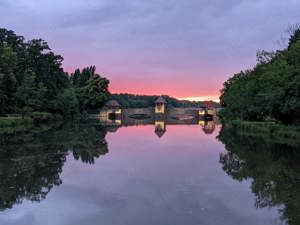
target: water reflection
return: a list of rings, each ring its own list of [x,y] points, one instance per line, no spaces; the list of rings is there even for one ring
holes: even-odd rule
[[[243,136],[231,128],[223,127],[218,137],[225,145],[226,151],[223,145],[215,139],[220,127],[215,121],[199,121],[192,119],[180,120],[172,118],[157,117],[144,120],[130,119],[130,123],[120,122],[101,124],[97,120],[94,124],[76,125],[68,125],[47,133],[16,136],[6,139],[6,144],[0,146],[0,209],[14,208],[3,212],[1,221],[9,216],[13,217],[19,212],[26,212],[47,220],[51,220],[53,204],[62,205],[61,208],[73,207],[73,211],[66,212],[65,224],[78,224],[93,212],[93,217],[85,224],[95,224],[101,219],[107,224],[122,224],[127,219],[129,224],[189,224],[279,224],[278,214],[282,215],[282,221],[292,225],[299,224],[300,190],[299,146],[272,143],[256,137]],[[37,208],[23,204],[19,207],[12,207],[24,200],[42,201],[48,195],[47,199],[41,204],[49,216],[36,212]],[[109,142],[110,154],[98,161],[96,159],[109,152],[106,138]],[[74,211],[79,211],[83,214],[71,216]],[[251,190],[256,198],[253,206]],[[84,201],[87,207],[77,207]],[[8,223],[3,224],[27,224],[20,222]],[[115,212],[120,212],[119,218],[115,217]],[[76,218],[76,222],[72,223],[71,218]],[[149,125],[136,127],[136,124]],[[149,217],[158,219],[153,222]],[[39,224],[37,221],[28,224]],[[60,186],[53,191],[53,187]],[[264,210],[267,206],[271,210]]]
[[[180,118],[176,117],[160,116],[150,116],[142,114],[136,114],[142,117],[138,119],[128,116],[124,116],[120,118],[116,118],[102,117],[99,118],[100,124],[104,127],[106,127],[108,131],[112,132],[116,132],[119,128],[123,126],[128,127],[128,126],[147,125],[154,125],[154,131],[159,138],[160,138],[165,134],[167,130],[167,126],[174,125],[200,125],[202,128],[205,134],[212,134],[215,130],[217,123],[218,125],[218,120],[215,116],[210,120],[199,119],[198,117],[190,116],[188,115]],[[144,116],[146,118],[141,118]]]
[[[93,164],[96,158],[107,153],[108,149],[105,137],[107,132],[116,132],[121,124],[118,120],[110,124],[101,125],[97,122],[96,124],[76,125],[68,125],[54,131],[40,134],[36,133],[8,137],[0,147],[0,209],[3,210],[7,208],[11,208],[14,204],[22,203],[23,199],[34,201],[40,201],[45,198],[52,188],[61,184],[62,182],[60,175],[68,154],[72,154],[75,160],[80,160],[84,163]],[[154,131],[158,137],[162,137],[166,131],[167,122],[162,118],[154,121]],[[207,123],[204,123],[203,129],[205,129]],[[209,126],[211,130],[215,126]]]
[[[60,175],[63,166],[69,153],[73,154],[75,159],[80,160],[84,163],[94,163],[95,158],[108,152],[107,144],[104,138],[106,134],[105,129],[94,126],[66,126],[62,129],[41,134],[30,134],[14,136],[7,138],[4,145],[0,145],[0,209],[3,210],[7,208],[11,208],[14,204],[22,203],[23,199],[34,201],[40,201],[45,198],[52,188],[61,184],[62,182]]]
[[[300,150],[299,146],[285,144],[273,143],[258,137],[242,135],[240,132],[229,127],[224,126],[220,133],[219,138],[225,145],[228,152],[220,154],[220,162],[223,166],[223,170],[234,179],[240,181],[251,179],[251,189],[255,196],[255,207],[259,208],[272,207],[279,207],[282,216],[282,220],[286,222],[290,225],[295,225],[300,224],[300,169],[299,165],[300,159]]]
[[[156,122],[155,120],[155,132],[160,139],[164,134],[166,131],[166,125],[165,121],[161,120],[162,121],[157,120]]]

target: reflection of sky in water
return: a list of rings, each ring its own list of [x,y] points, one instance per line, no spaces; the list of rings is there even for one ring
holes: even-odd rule
[[[181,224],[226,224],[230,225],[235,224],[280,224],[279,216],[276,208],[270,209],[254,209],[254,196],[249,188],[250,181],[239,183],[225,174],[219,161],[219,154],[224,151],[224,146],[216,140],[219,129],[218,127],[211,136],[204,134],[200,126],[179,126],[173,125],[167,127],[167,131],[160,140],[155,134],[153,126],[123,127],[114,133],[108,133],[106,140],[108,141],[109,153],[96,160],[94,165],[84,164],[70,156],[64,166],[61,176],[63,184],[54,188],[41,203],[33,203],[26,201],[19,205],[0,213],[0,224],[10,225],[14,224],[33,225],[106,224],[131,224]]]

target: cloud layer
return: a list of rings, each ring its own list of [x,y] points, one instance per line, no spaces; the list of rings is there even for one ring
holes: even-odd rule
[[[12,29],[28,38],[40,37],[48,41],[53,50],[65,57],[64,67],[68,70],[93,64],[97,66],[98,72],[108,77],[111,81],[111,90],[118,92],[128,92],[152,94],[168,94],[178,97],[209,95],[217,95],[223,81],[235,72],[248,68],[255,64],[255,54],[257,49],[271,50],[279,47],[276,41],[280,39],[288,25],[300,22],[300,0],[254,0],[250,1],[242,0],[150,0],[146,1],[134,0],[80,0],[74,1],[62,0],[58,1],[48,0],[41,1],[35,0],[1,0],[0,5],[0,26]]]

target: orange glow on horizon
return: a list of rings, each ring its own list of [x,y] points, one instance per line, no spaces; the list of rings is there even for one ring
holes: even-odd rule
[[[100,69],[104,72],[98,74],[107,74],[102,76],[106,77],[110,82],[109,87],[109,91],[114,94],[121,94],[148,95],[167,95],[176,98],[180,100],[199,101],[211,101],[219,102],[219,87],[221,82],[212,82],[208,80],[206,83],[197,83],[197,80],[183,79],[174,79],[156,78],[158,77],[151,78],[147,77],[143,78],[131,78],[131,75],[124,73],[122,77],[118,77],[116,73],[114,73],[108,69]],[[71,73],[75,70],[74,68],[65,66],[65,70]]]
[[[108,76],[106,77],[110,80],[109,91],[114,94],[122,94],[147,95],[167,95],[176,98],[180,100],[199,101],[210,101],[219,102],[219,95],[218,91],[218,84],[216,84],[216,87],[205,87],[205,85],[201,87],[193,85],[182,84],[182,81],[174,80],[170,83],[164,80],[162,80],[159,82],[151,80],[151,82],[147,81],[140,80],[136,81],[124,79],[114,79]],[[71,73],[76,69],[65,66],[65,70]],[[103,74],[109,74],[108,72]]]
[[[180,100],[198,101],[211,101],[209,100],[216,102],[220,102],[219,97],[220,96],[214,95],[210,95],[206,96],[201,96],[191,97],[187,97],[177,98]]]
[[[212,93],[208,91],[207,91],[203,93],[199,93],[194,90],[189,90],[191,89],[186,90],[184,89],[178,90],[178,88],[167,87],[165,88],[161,86],[162,87],[151,87],[148,85],[146,85],[142,87],[137,87],[134,85],[125,85],[128,87],[120,87],[116,88],[112,87],[109,88],[110,92],[116,94],[123,94],[128,93],[126,94],[143,95],[168,95],[168,96],[176,98],[180,100],[199,101],[208,101],[213,100],[211,101],[219,102],[219,97],[218,93]]]
[[[220,102],[219,97],[218,95],[206,95],[200,96],[184,97],[180,97],[166,93],[157,92],[140,92],[122,91],[124,92],[111,91],[111,93],[116,94],[125,94],[142,95],[158,95],[156,96],[163,95],[167,95],[171,97],[176,98],[179,100],[197,101],[209,101]],[[180,96],[182,96],[181,94]]]

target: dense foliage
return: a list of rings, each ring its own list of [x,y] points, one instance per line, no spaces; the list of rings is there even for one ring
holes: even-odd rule
[[[72,116],[78,113],[101,107],[107,99],[109,95],[108,90],[109,81],[95,73],[95,67],[86,68],[81,71],[77,70],[70,76],[63,70],[62,65],[63,58],[59,55],[54,54],[46,42],[40,39],[25,41],[24,37],[18,36],[12,31],[4,29],[0,29],[0,114],[10,114],[12,113],[26,115],[35,112],[47,112],[53,114],[59,114],[65,116]]]
[[[299,188],[300,182],[299,177],[300,169],[299,164],[300,156],[299,145],[281,143],[277,140],[271,140],[264,137],[245,134],[243,130],[241,130],[235,126],[227,126],[223,126],[218,138],[224,144],[227,151],[220,154],[220,161],[224,171],[234,179],[238,181],[246,181],[251,182],[251,189],[255,197],[254,201],[257,208],[269,208],[274,207],[279,209],[285,224],[295,225],[300,223],[300,216],[299,212],[300,202],[300,195]]]
[[[257,64],[254,69],[240,72],[236,74],[224,83],[221,92],[220,102],[224,108],[221,112],[221,117],[228,119],[234,119],[238,118],[246,120],[257,121],[261,121],[269,119],[279,121],[285,123],[299,123],[300,115],[300,27],[296,27],[289,40],[288,47],[284,50],[273,52],[259,51],[257,55]]]

